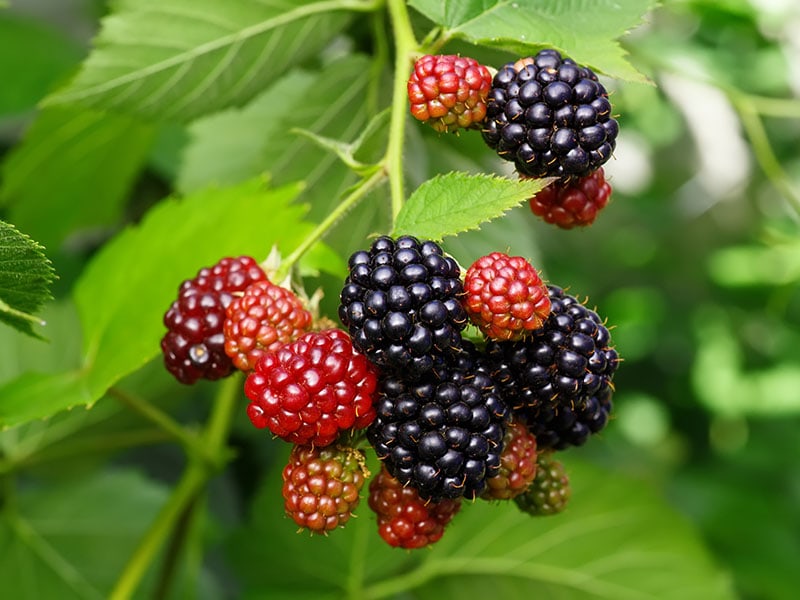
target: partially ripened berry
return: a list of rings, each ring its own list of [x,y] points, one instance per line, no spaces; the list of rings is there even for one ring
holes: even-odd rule
[[[429,123],[437,132],[453,132],[480,122],[486,117],[486,99],[492,84],[492,77],[487,68],[471,58],[452,55],[425,55],[417,60],[407,85],[411,114],[420,121]]]
[[[489,338],[499,340],[518,340],[540,327],[550,311],[550,302],[546,288],[535,269],[525,258],[516,256],[512,257],[500,252],[493,252],[474,261],[466,273],[464,283],[465,294],[463,304],[469,318]]]
[[[609,331],[596,313],[557,286],[548,286],[552,312],[541,328],[521,342],[498,342],[490,340],[486,347],[488,362],[499,391],[513,409],[516,416],[525,422],[536,437],[539,448],[562,448],[584,444],[589,436],[605,427],[612,407],[613,377],[619,362],[618,354],[611,344]]]
[[[265,280],[254,283],[245,290],[243,295],[235,298],[228,307],[223,329],[225,340],[225,351],[238,369],[245,371],[251,371],[256,363],[264,354],[296,339],[310,328],[312,323],[312,314],[306,310],[298,297],[289,290]]]
[[[579,65],[552,49],[541,50],[535,57],[528,57],[507,64],[496,73],[487,102],[487,114],[482,130],[484,141],[504,159],[515,163],[518,173],[532,177],[559,177],[584,175],[599,167],[609,159],[614,149],[618,132],[618,123],[611,115],[611,107],[607,91],[590,68]]]
[[[437,542],[442,536],[446,527],[461,507],[461,499],[446,499],[439,502],[424,501],[413,487],[403,485],[383,468],[370,483],[368,505],[377,515],[379,534],[390,546],[411,549],[421,548]]]
[[[421,241],[411,236],[402,236],[396,239],[384,236],[376,239],[369,250],[356,252],[349,258],[349,273],[340,295],[339,317],[352,336],[354,346],[385,372],[403,373],[405,377],[417,377],[432,369],[437,357],[452,355],[461,348],[461,333],[468,319],[460,302],[462,290],[459,267],[452,258],[444,256],[441,247],[433,241]]]
[[[294,446],[283,472],[283,485],[282,490],[285,512],[301,527],[315,533],[324,534],[346,523],[359,503],[361,490],[368,475],[365,468],[365,458],[362,451],[338,446],[319,447],[315,446]]]
[[[499,472],[508,408],[495,391],[494,383],[472,352],[464,350],[459,359],[441,365],[420,380],[411,382],[402,376],[384,376],[381,380],[380,395],[376,403],[377,417],[367,430],[368,439],[390,473],[403,484],[415,488],[423,499],[436,501],[446,498],[465,497],[472,500],[481,494],[486,485],[486,480]]]
[[[545,187],[530,199],[529,204],[532,212],[548,223],[554,224],[564,229],[591,225],[595,220],[598,214],[607,204],[612,191],[610,184],[606,181],[602,167],[587,175],[579,178],[567,178],[558,180]]]
[[[236,369],[225,352],[223,328],[227,309],[237,292],[242,292],[254,282],[265,280],[267,276],[252,257],[243,256],[236,258],[225,257],[214,265],[200,270],[194,278],[186,280],[180,285],[177,298],[165,314],[163,321],[168,330],[160,342],[166,368],[178,381],[190,385],[200,379],[216,380],[229,375]]]
[[[536,477],[527,491],[514,499],[520,509],[533,516],[540,516],[556,514],[564,510],[571,496],[571,490],[568,477],[562,463],[553,459],[551,452],[539,455]]]
[[[364,428],[372,422],[376,415],[373,405],[377,384],[376,368],[361,354],[355,351],[347,334],[337,328],[323,331],[306,333],[295,341],[265,355],[256,363],[254,371],[248,376],[245,385],[245,393],[251,401],[246,410],[250,420],[258,428],[267,428],[278,437],[293,443],[326,446],[335,441],[341,431]]]
[[[501,462],[499,471],[497,475],[487,480],[487,486],[482,494],[482,498],[502,500],[514,498],[525,492],[530,486],[536,475],[537,467],[537,446],[535,436],[529,432],[524,423],[514,422],[508,425],[504,441],[504,447],[500,457]]]

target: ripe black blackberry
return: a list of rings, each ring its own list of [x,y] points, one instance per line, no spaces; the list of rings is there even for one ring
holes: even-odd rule
[[[504,399],[535,435],[540,448],[562,449],[566,447],[582,445],[590,435],[599,431],[606,425],[612,406],[613,379],[619,360],[616,350],[610,346],[610,334],[597,314],[557,286],[547,286],[551,304],[551,312],[544,325],[523,341],[515,342],[488,341],[486,350],[491,372]]]
[[[607,91],[590,68],[579,65],[552,49],[544,49],[536,55],[507,64],[496,73],[487,103],[487,115],[482,132],[484,140],[503,159],[514,162],[519,173],[531,177],[558,177],[586,175],[606,162],[614,151],[619,124],[611,115],[611,107]]]
[[[348,330],[357,349],[385,371],[403,374],[407,377],[418,377],[432,368],[437,356],[450,356],[461,347],[461,331],[466,326],[467,316],[458,298],[463,292],[458,264],[451,258],[444,256],[441,247],[432,241],[421,241],[411,236],[403,236],[396,239],[384,236],[375,240],[368,251],[358,251],[349,258],[349,274],[340,295],[339,317]]]
[[[367,437],[389,472],[404,485],[411,485],[424,500],[438,501],[448,498],[476,498],[483,492],[487,479],[498,475],[508,412],[508,408],[496,391],[493,380],[481,365],[473,349],[461,350],[457,358],[439,364],[420,380],[412,383],[401,375],[387,375],[382,378],[380,395],[376,405],[378,416],[367,430]]]

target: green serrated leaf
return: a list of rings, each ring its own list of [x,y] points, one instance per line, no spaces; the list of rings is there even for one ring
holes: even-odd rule
[[[214,264],[223,256],[247,254],[263,260],[274,244],[286,255],[311,231],[312,225],[302,221],[307,208],[292,203],[299,191],[298,184],[268,190],[261,180],[253,180],[232,188],[210,189],[183,199],[165,200],[149,211],[142,223],[124,231],[95,255],[74,287],[74,298],[83,329],[83,348],[80,368],[74,371],[44,375],[27,374],[0,386],[0,425],[9,426],[49,416],[69,407],[92,404],[121,378],[138,369],[159,353],[159,342],[164,332],[162,319],[183,280],[191,277],[203,266]]]
[[[21,233],[11,224],[0,221],[0,321],[12,326],[21,331],[33,336],[37,335],[32,328],[32,323],[42,323],[34,314],[50,298],[50,285],[55,277],[52,265],[46,256],[43,247],[26,235]]]
[[[227,550],[251,597],[272,597],[273,590],[294,591],[310,596],[336,593],[365,598],[451,598],[494,597],[511,600],[536,598],[637,600],[734,599],[729,579],[716,568],[695,530],[665,502],[644,484],[593,466],[568,462],[567,466],[573,492],[568,510],[558,516],[533,518],[519,511],[513,503],[466,502],[441,539],[429,549],[410,551],[390,548],[378,535],[377,527],[363,497],[355,518],[326,537],[297,535],[295,525],[282,514],[279,473],[272,473],[251,509],[251,517],[232,539]],[[263,577],[263,565],[271,565],[272,575],[268,580]],[[269,535],[270,544],[262,542]]]
[[[82,53],[78,45],[55,30],[45,27],[41,22],[21,17],[12,13],[0,14],[0,71],[3,75],[6,84],[0,87],[0,114],[12,114],[32,109],[36,104],[50,89],[53,83],[65,76],[79,63]]]
[[[617,39],[639,24],[646,13],[656,4],[655,0],[546,0],[410,0],[409,4],[439,25],[444,26],[449,37],[463,39],[472,43],[508,50],[522,56],[530,55],[545,47],[558,49],[578,62],[610,76],[632,81],[647,82],[646,78],[629,63]]]
[[[0,575],[3,581],[3,596],[10,598],[100,599],[107,597],[119,573],[138,542],[141,535],[166,499],[166,489],[135,473],[106,471],[92,479],[65,482],[55,488],[45,489],[34,487],[20,492],[14,504],[19,510],[6,510],[0,520]]]
[[[294,65],[314,55],[335,35],[340,32],[350,17],[344,9],[359,7],[358,3],[341,0],[314,2],[309,0],[257,2],[242,0],[120,0],[109,17],[105,18],[93,51],[72,83],[45,100],[45,104],[82,104],[129,111],[154,118],[185,121],[230,106],[243,104]]]
[[[553,180],[549,179],[532,179],[514,180],[488,175],[473,175],[457,172],[437,176],[425,182],[413,192],[397,217],[393,235],[411,234],[423,238],[437,240],[479,227],[481,223],[494,219],[533,195]]]
[[[89,110],[59,107],[42,111],[27,132],[23,142],[10,153],[3,164],[0,203],[9,206],[9,218],[48,248],[56,251],[61,248],[67,236],[73,234],[72,243],[80,244],[79,235],[93,228],[113,226],[118,222],[129,190],[145,160],[154,135],[153,127],[124,116]]]

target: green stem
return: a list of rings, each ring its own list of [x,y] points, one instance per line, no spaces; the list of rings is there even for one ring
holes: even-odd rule
[[[33,465],[65,459],[71,459],[79,456],[96,454],[100,452],[107,452],[160,443],[170,441],[172,438],[159,429],[146,429],[104,434],[80,438],[74,442],[57,445],[47,446],[44,450],[20,457],[14,457],[10,459],[0,459],[0,474],[11,473]]]
[[[167,414],[142,398],[117,387],[113,387],[108,390],[108,394],[129,409],[137,413],[160,428],[180,443],[188,453],[203,456],[206,452],[206,448],[200,443],[197,435],[190,432]]]
[[[241,379],[238,375],[229,378],[223,382],[215,399],[212,415],[201,437],[201,443],[206,449],[205,456],[190,455],[190,462],[168,500],[142,539],[129,560],[110,595],[110,600],[123,600],[132,597],[148,568],[188,506],[194,504],[210,478],[222,464],[227,456],[225,444],[241,387]],[[206,455],[214,458],[214,465],[207,463]]]
[[[374,43],[373,53],[370,69],[370,79],[366,94],[366,104],[368,115],[371,117],[377,114],[380,110],[380,92],[382,88],[382,77],[383,71],[388,59],[388,45],[386,40],[385,17],[383,11],[377,11],[371,14],[371,24]]]
[[[773,150],[767,134],[758,113],[758,109],[754,106],[747,96],[738,94],[728,94],[732,101],[737,108],[744,128],[751,142],[756,159],[764,172],[767,176],[792,206],[800,215],[800,198],[783,169]]]
[[[394,222],[405,200],[404,187],[403,156],[405,125],[407,118],[407,85],[410,64],[419,48],[412,29],[404,0],[387,0],[388,7],[393,27],[395,44],[395,59],[392,104],[389,138],[385,163],[389,178],[391,198],[392,222]]]
[[[351,209],[365,196],[385,179],[386,173],[380,169],[372,173],[368,178],[360,180],[355,187],[323,221],[319,223],[313,231],[303,241],[281,264],[273,279],[278,282],[283,281],[297,261],[316,243]]]

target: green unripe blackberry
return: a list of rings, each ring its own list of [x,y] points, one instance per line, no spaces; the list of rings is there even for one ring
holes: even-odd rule
[[[541,516],[552,515],[562,512],[565,508],[571,496],[571,490],[569,480],[563,465],[560,461],[554,460],[551,453],[543,453],[538,456],[536,476],[526,492],[513,498],[517,505],[522,511],[534,516]]]

